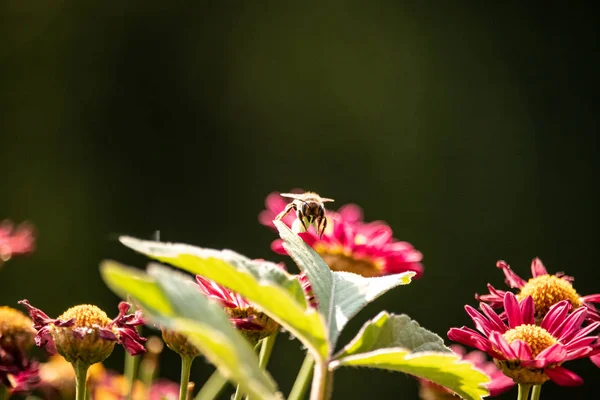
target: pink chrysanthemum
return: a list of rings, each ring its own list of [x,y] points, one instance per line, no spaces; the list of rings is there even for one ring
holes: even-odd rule
[[[475,350],[467,353],[464,347],[460,345],[455,344],[450,346],[451,350],[460,356],[463,361],[468,361],[480,370],[487,374],[491,380],[486,386],[490,392],[490,396],[497,396],[507,391],[515,385],[514,381],[503,374],[493,362],[487,360],[485,353]],[[421,400],[445,400],[458,399],[451,390],[425,379],[419,379],[420,387],[419,393]]]
[[[201,276],[197,274],[196,279],[198,286],[204,295],[221,305],[227,313],[232,324],[250,340],[254,342],[271,335],[279,328],[279,325],[265,314],[256,310],[252,304],[247,299],[217,283]]]
[[[516,274],[505,261],[498,261],[496,266],[504,271],[506,284],[510,287],[520,289],[516,297],[520,300],[532,295],[535,306],[535,317],[538,322],[543,318],[553,305],[563,300],[568,301],[574,309],[581,307],[587,308],[587,318],[591,321],[600,321],[600,314],[593,303],[600,303],[600,294],[580,296],[572,285],[574,278],[559,272],[553,275],[549,274],[539,258],[535,258],[532,262],[531,266],[532,278],[526,281]],[[492,285],[488,284],[489,294],[475,296],[477,300],[488,303],[493,308],[502,307],[505,291],[495,289]]]
[[[353,204],[349,204],[341,207],[337,212],[326,210],[327,226],[322,236],[318,235],[313,226],[306,231],[298,235],[318,253],[332,270],[352,272],[367,277],[371,277],[412,271],[416,272],[415,278],[420,277],[423,271],[422,260],[422,254],[413,247],[410,243],[396,240],[392,235],[392,230],[384,221],[364,222],[361,208]],[[266,209],[259,214],[259,220],[263,225],[274,228],[273,220],[285,207],[287,203],[278,193],[274,192],[268,195],[265,201]],[[285,250],[281,239],[277,239],[271,244],[272,249],[279,254],[287,254]],[[290,212],[281,220],[287,225],[291,227],[297,217]]]
[[[516,296],[510,292],[506,292],[503,303],[507,319],[507,324],[485,303],[480,303],[481,313],[467,305],[465,309],[476,325],[477,331],[466,327],[449,329],[448,336],[451,340],[476,348],[489,354],[502,372],[517,383],[538,385],[550,380],[562,386],[575,386],[584,382],[579,376],[562,366],[564,362],[576,359],[590,357],[600,351],[597,333],[593,334],[600,322],[594,322],[582,328],[588,312],[587,308],[581,307],[570,313],[572,306],[566,299],[552,306],[539,325],[535,325],[534,314],[534,302],[532,297],[528,296],[519,303]]]
[[[27,307],[37,333],[35,340],[37,346],[45,348],[48,353],[53,354],[58,351],[66,360],[72,363],[80,361],[90,365],[103,361],[112,353],[115,343],[120,343],[132,355],[136,355],[146,352],[143,343],[147,340],[139,335],[135,327],[144,324],[139,310],[133,314],[126,314],[130,307],[128,303],[122,301],[119,305],[119,315],[111,321],[104,311],[93,305],[79,305],[69,309],[56,319],[50,318],[42,311],[30,305],[29,300],[23,300],[18,302]]]
[[[25,223],[21,224],[15,229],[13,223],[7,220],[0,222],[0,263],[9,259],[14,255],[26,254],[32,252],[35,246],[34,230],[32,226]]]

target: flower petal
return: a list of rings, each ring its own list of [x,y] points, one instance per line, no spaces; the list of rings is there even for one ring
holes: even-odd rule
[[[566,300],[555,304],[550,308],[548,312],[544,317],[540,326],[551,334],[555,335],[554,334],[562,322],[563,322],[571,307],[570,303]]]
[[[566,342],[575,335],[585,320],[587,315],[587,311],[585,307],[580,307],[569,315],[557,329],[553,335],[563,342]]]
[[[493,330],[492,325],[484,316],[471,306],[467,305],[466,304],[465,309],[467,313],[472,319],[478,331],[479,331],[486,336]]]
[[[499,332],[494,331],[490,333],[489,339],[490,343],[494,345],[506,359],[510,360],[514,360],[518,359],[516,352],[512,349],[506,340]]]
[[[534,258],[531,265],[531,270],[533,278],[543,275],[548,275],[548,273],[542,262],[539,258]]]
[[[480,335],[479,333],[470,329],[466,327],[460,328],[452,328],[448,331],[447,335],[450,340],[472,347],[476,348],[482,351],[486,351],[490,346],[489,340]]]
[[[521,340],[515,340],[514,342],[510,344],[510,346],[514,351],[518,359],[522,361],[527,361],[533,359],[533,358],[530,346],[528,344]]]
[[[534,316],[535,310],[533,298],[531,296],[527,296],[524,300],[522,300],[520,304],[520,308],[522,319],[522,324],[535,324],[535,320]]]
[[[493,325],[494,329],[502,333],[506,332],[509,329],[499,316],[493,311],[492,307],[484,303],[480,303],[480,308],[482,311],[488,318]]]
[[[492,285],[488,283],[487,287],[490,293],[482,295],[475,294],[475,299],[481,302],[489,303],[492,308],[502,307],[503,305],[504,296],[506,292],[504,291],[495,289]]]
[[[497,268],[502,269],[505,275],[505,281],[508,286],[512,288],[519,288],[523,287],[527,282],[521,278],[511,270],[510,266],[505,262],[506,261],[501,260],[496,263]]]
[[[583,384],[583,379],[573,372],[561,366],[557,366],[553,368],[545,368],[544,371],[552,381],[559,385],[564,386],[577,386]]]
[[[523,324],[523,319],[521,314],[521,310],[517,299],[515,295],[511,292],[507,292],[504,298],[504,306],[508,321],[508,327],[513,328]]]
[[[556,343],[541,351],[536,357],[536,359],[544,361],[544,365],[539,367],[540,368],[545,367],[546,365],[564,362],[567,356],[567,351],[564,346],[560,343]]]

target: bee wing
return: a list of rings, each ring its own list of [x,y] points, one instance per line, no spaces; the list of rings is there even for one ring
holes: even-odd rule
[[[304,194],[288,193],[280,193],[280,196],[288,198],[297,199],[302,199]]]
[[[326,198],[321,198],[321,201],[324,202],[332,202],[336,201],[334,199]]]

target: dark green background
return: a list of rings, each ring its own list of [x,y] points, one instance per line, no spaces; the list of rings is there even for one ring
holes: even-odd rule
[[[98,263],[108,257],[142,267],[146,261],[114,241],[121,232],[146,238],[159,228],[163,240],[234,249],[249,256],[283,260],[268,249],[274,233],[256,223],[265,196],[272,190],[311,189],[336,200],[335,207],[352,201],[364,207],[367,220],[384,219],[392,226],[397,238],[410,241],[424,253],[424,278],[385,295],[358,315],[345,331],[341,342],[352,337],[362,323],[383,308],[398,313],[404,312],[444,337],[449,327],[471,324],[462,308],[489,282],[503,288],[503,274],[494,267],[497,259],[506,259],[521,276],[528,277],[530,259],[539,255],[552,272],[563,270],[576,278],[575,285],[580,294],[600,293],[600,274],[597,264],[597,213],[598,47],[597,15],[589,8],[557,8],[549,4],[526,6],[432,2],[346,2],[300,6],[291,2],[264,4],[245,2],[106,2],[5,0],[0,3],[0,217],[32,221],[40,232],[36,253],[11,261],[1,272],[0,304],[14,305],[24,297],[54,317],[73,304],[92,302],[115,314],[118,299],[100,282]],[[342,370],[336,373],[334,399],[416,398],[416,383],[403,374],[364,370]],[[270,369],[286,394],[303,359],[299,343],[281,336]],[[551,383],[544,386],[542,398],[594,398],[599,371],[587,360],[568,364],[587,380],[583,388],[561,388]],[[163,374],[177,379],[176,355],[164,352]],[[193,379],[199,386],[212,369],[201,359],[194,364]],[[120,369],[121,350],[107,362]]]

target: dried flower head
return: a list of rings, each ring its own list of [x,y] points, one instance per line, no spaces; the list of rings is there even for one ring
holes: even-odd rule
[[[593,303],[600,303],[600,294],[580,296],[571,284],[575,279],[560,272],[550,276],[539,258],[535,258],[532,262],[531,266],[532,278],[526,281],[516,274],[505,261],[498,261],[496,266],[504,271],[506,285],[520,290],[516,297],[520,300],[530,295],[533,299],[535,306],[535,320],[539,323],[548,312],[552,306],[563,300],[569,302],[574,309],[581,307],[587,308],[587,318],[591,321],[600,321],[600,314]],[[502,307],[505,291],[495,289],[492,285],[488,284],[489,294],[475,296],[477,300],[488,303],[493,308]]]
[[[513,293],[506,292],[503,303],[507,320],[506,324],[486,303],[480,303],[481,313],[467,305],[465,309],[476,325],[477,331],[466,327],[449,329],[448,336],[451,340],[476,348],[489,354],[505,375],[513,379],[516,383],[538,385],[550,380],[560,385],[571,386],[582,384],[583,380],[576,374],[562,366],[564,362],[576,359],[590,357],[599,351],[598,335],[592,333],[600,326],[600,322],[594,322],[582,327],[587,315],[587,308],[581,307],[570,313],[572,306],[566,299],[552,306],[539,325],[535,325],[533,297],[529,296],[519,302]]]
[[[183,357],[189,357],[194,358],[200,355],[201,353],[199,349],[191,343],[188,340],[185,335],[179,333],[175,331],[166,329],[167,328],[161,328],[162,333],[162,337],[166,345],[172,350],[179,354]]]
[[[367,277],[371,277],[412,271],[416,272],[415,278],[419,278],[423,271],[422,260],[422,254],[418,251],[408,242],[399,241],[393,237],[391,228],[381,220],[368,223],[363,222],[362,211],[357,205],[349,204],[341,207],[337,212],[326,210],[327,226],[321,237],[312,226],[305,232],[299,233],[303,240],[317,252],[332,270],[352,272]],[[259,214],[259,221],[266,226],[274,228],[273,220],[286,207],[287,202],[275,191],[267,196],[265,203],[267,208]],[[271,244],[272,249],[279,254],[287,254],[285,250],[281,239],[277,239]],[[294,216],[290,213],[281,220],[291,227],[298,225]]]
[[[56,319],[52,319],[40,310],[30,305],[28,299],[18,302],[28,308],[37,333],[35,340],[37,345],[45,348],[51,355],[58,351],[70,363],[81,362],[87,365],[91,365],[104,360],[111,354],[117,342],[123,345],[130,354],[135,355],[145,352],[144,343],[145,339],[139,336],[135,327],[144,323],[138,310],[135,314],[125,315],[131,306],[125,302],[119,303],[119,315],[111,321],[103,310],[93,305],[79,305],[69,309]]]
[[[29,359],[25,352],[34,344],[35,331],[32,327],[32,320],[19,311],[7,306],[0,306],[0,385],[5,385],[8,389],[10,393],[25,393],[36,387],[39,381],[38,363]]]
[[[265,314],[257,310],[248,300],[236,293],[218,284],[197,274],[196,281],[201,291],[209,298],[215,301],[222,306],[229,316],[233,325],[253,343],[255,343],[259,340],[269,336],[279,329],[279,325]]]

